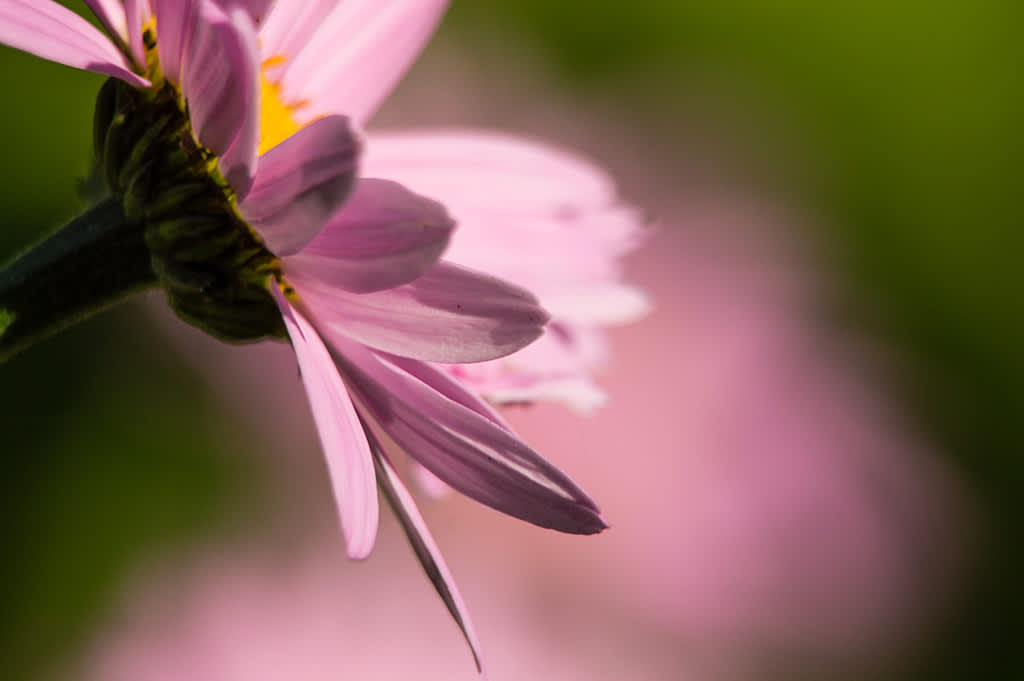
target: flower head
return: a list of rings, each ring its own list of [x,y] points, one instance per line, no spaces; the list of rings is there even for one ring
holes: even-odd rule
[[[372,550],[378,521],[377,485],[389,499],[438,591],[475,648],[474,636],[443,562],[381,442],[383,436],[451,487],[487,505],[537,525],[573,533],[596,533],[607,527],[594,501],[557,468],[521,441],[480,394],[501,402],[514,394],[544,397],[560,381],[585,385],[589,362],[577,351],[590,326],[637,314],[643,298],[619,283],[612,262],[634,242],[636,216],[618,206],[604,176],[585,165],[537,147],[471,136],[378,142],[384,153],[370,169],[456,204],[468,223],[492,220],[524,231],[558,249],[571,247],[579,226],[600,245],[590,256],[530,266],[523,248],[505,264],[479,236],[475,252],[469,239],[454,262],[440,260],[456,224],[444,206],[391,180],[356,176],[361,143],[352,128],[361,128],[425,44],[448,3],[436,0],[277,2],[258,0],[93,0],[88,2],[109,36],[52,1],[0,0],[0,41],[63,64],[112,76],[97,99],[96,152],[113,195],[122,198],[125,216],[143,230],[153,269],[178,316],[228,341],[290,338],[323,445],[350,557],[363,558]],[[410,166],[383,161],[388,149],[406,149],[413,164],[436,152],[442,165],[468,153],[486,153],[503,169],[522,163],[522,173],[548,172],[559,200],[543,202],[530,187],[511,185],[478,205],[459,197],[477,188],[421,184]],[[532,293],[465,265],[523,278],[553,302],[566,301],[560,325],[545,338],[550,353],[538,372],[519,372],[530,384],[525,392],[486,386],[487,373],[514,376],[516,362],[475,370],[464,363],[490,362],[520,350],[540,336],[548,316]],[[615,303],[600,313],[573,316],[594,293]],[[467,180],[440,172],[438,179]]]

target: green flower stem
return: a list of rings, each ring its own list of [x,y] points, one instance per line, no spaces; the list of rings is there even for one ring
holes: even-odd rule
[[[120,301],[132,294],[157,285],[141,225],[128,223],[119,200],[108,197],[0,269],[0,363],[35,343]]]

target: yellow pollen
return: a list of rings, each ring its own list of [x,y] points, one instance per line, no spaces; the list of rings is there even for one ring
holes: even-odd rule
[[[294,114],[295,110],[301,107],[301,103],[291,104],[285,101],[280,86],[267,77],[267,69],[281,65],[284,61],[284,57],[275,57],[264,61],[261,76],[261,101],[259,153],[263,154],[295,133],[302,127],[295,121]]]

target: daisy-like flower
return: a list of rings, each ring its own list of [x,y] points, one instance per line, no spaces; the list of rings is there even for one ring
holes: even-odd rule
[[[442,559],[382,443],[384,437],[446,484],[486,505],[540,526],[573,533],[596,533],[607,527],[594,501],[567,476],[518,439],[480,393],[497,402],[552,396],[594,402],[588,370],[600,353],[583,351],[595,325],[633,316],[644,306],[639,294],[620,284],[612,262],[635,243],[636,216],[617,205],[608,179],[586,164],[544,148],[479,136],[370,139],[380,149],[362,178],[355,175],[360,144],[352,129],[361,129],[425,44],[448,3],[437,0],[267,2],[263,0],[86,0],[108,33],[49,0],[0,0],[0,42],[57,62],[111,76],[96,102],[96,151],[112,193],[122,201],[125,217],[144,230],[151,266],[177,315],[231,342],[287,336],[295,350],[328,464],[348,554],[365,558],[373,546],[378,521],[377,484],[391,503],[428,574],[477,654],[475,637]],[[367,178],[378,173],[449,201],[468,225],[489,221],[523,230],[534,244],[548,232],[547,249],[570,249],[581,228],[597,245],[590,257],[527,262],[542,255],[514,237],[487,244],[497,231],[475,228],[452,262],[439,260],[456,224],[443,206],[391,180]],[[491,364],[540,338],[547,315],[530,292],[464,266],[486,268],[528,282],[559,310],[559,321],[532,358]],[[501,251],[513,242],[519,244],[503,262]],[[503,177],[518,184],[494,186]]]

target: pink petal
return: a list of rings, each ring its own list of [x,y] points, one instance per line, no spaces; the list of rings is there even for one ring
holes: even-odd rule
[[[320,28],[328,14],[334,9],[340,0],[307,0],[301,3],[278,2],[273,5],[260,26],[260,39],[263,53],[267,58],[280,57],[294,58],[310,41],[315,32]]]
[[[132,56],[140,67],[145,68],[146,64],[146,58],[143,40],[143,28],[144,22],[147,18],[148,8],[147,0],[124,0],[124,11],[126,19],[127,37]]]
[[[254,23],[259,24],[267,14],[271,5],[276,1],[274,0],[218,0],[222,6],[229,9],[238,7],[248,13]],[[290,3],[283,1],[277,4],[285,5]]]
[[[290,266],[350,292],[366,293],[394,287],[411,282],[434,265],[447,245],[454,223],[440,204],[411,193],[400,185],[386,180],[360,179],[352,196],[340,211],[333,216],[321,232],[298,254],[290,258]]]
[[[239,207],[242,215],[260,233],[270,250],[279,256],[297,252],[320,231],[327,220],[347,198],[355,180],[356,164],[359,146],[343,116],[330,116],[315,121],[261,156],[252,188]]]
[[[508,357],[493,361],[473,364],[441,365],[437,367],[453,375],[461,384],[495,404],[522,404],[545,400],[559,401],[584,414],[590,413],[607,402],[607,395],[594,384],[590,374],[608,360],[607,338],[601,329],[593,327],[582,327],[555,321],[549,324],[541,338],[522,350]]]
[[[296,290],[320,331],[330,341],[351,339],[393,354],[440,362],[474,362],[504,356],[527,345],[540,335],[547,316],[530,293],[494,278],[442,262],[411,283],[399,287],[366,294],[356,294],[344,290],[328,279],[321,278],[319,269],[304,271],[302,259],[284,258],[284,274]]]
[[[184,71],[181,86],[189,105],[192,124],[200,143],[219,157],[221,171],[240,197],[244,197],[251,184],[258,151],[259,127],[260,60],[255,28],[250,17],[244,10],[236,9],[226,16],[213,2],[201,2],[195,33],[184,54]]]
[[[113,35],[117,36],[126,41],[128,37],[125,8],[120,0],[83,0],[108,31]]]
[[[259,124],[260,61],[255,28],[248,13],[241,9],[233,9],[229,16],[212,0],[153,0],[159,32],[158,42],[162,66],[168,79],[179,84],[188,103],[192,125],[199,143],[218,156],[221,171],[240,197],[244,197],[251,185],[258,150]]]
[[[448,4],[447,0],[350,0],[336,5],[305,44],[301,45],[298,52],[282,55],[291,60],[280,73],[285,96],[289,101],[307,101],[311,103],[311,115],[335,113],[349,116],[358,127],[364,125],[391,91],[421,51],[436,28]],[[279,7],[274,13],[285,11]]]
[[[334,343],[335,356],[361,403],[394,441],[407,453],[456,490],[490,507],[539,526],[577,534],[596,533],[607,527],[594,501],[561,471],[530,448],[507,429],[486,416],[490,410],[449,376],[425,363],[376,353],[354,342]]]
[[[375,541],[379,512],[376,493],[376,478],[368,442],[347,390],[328,351],[314,329],[290,304],[273,282],[270,289],[280,309],[295,351],[310,404],[324,450],[349,556],[357,560],[368,556]]]
[[[180,84],[182,80],[182,68],[185,52],[189,47],[195,33],[202,0],[151,0],[153,10],[159,30],[158,49],[161,68],[166,78],[173,83]]]
[[[0,43],[25,51],[45,59],[69,66],[119,78],[136,87],[148,87],[150,82],[132,71],[126,58],[109,39],[82,17],[50,0],[0,0]]]
[[[369,433],[378,478],[381,487],[405,533],[422,567],[462,632],[472,652],[478,672],[484,674],[478,639],[464,602],[446,563],[410,493],[399,477],[394,467],[373,435]]]
[[[616,199],[614,184],[607,174],[589,162],[570,153],[511,136],[474,130],[453,130],[422,133],[414,132],[371,135],[363,165],[364,174],[396,179],[414,190],[437,198],[447,204],[499,206],[504,211],[533,214],[554,210],[564,212],[570,209],[611,205]]]

